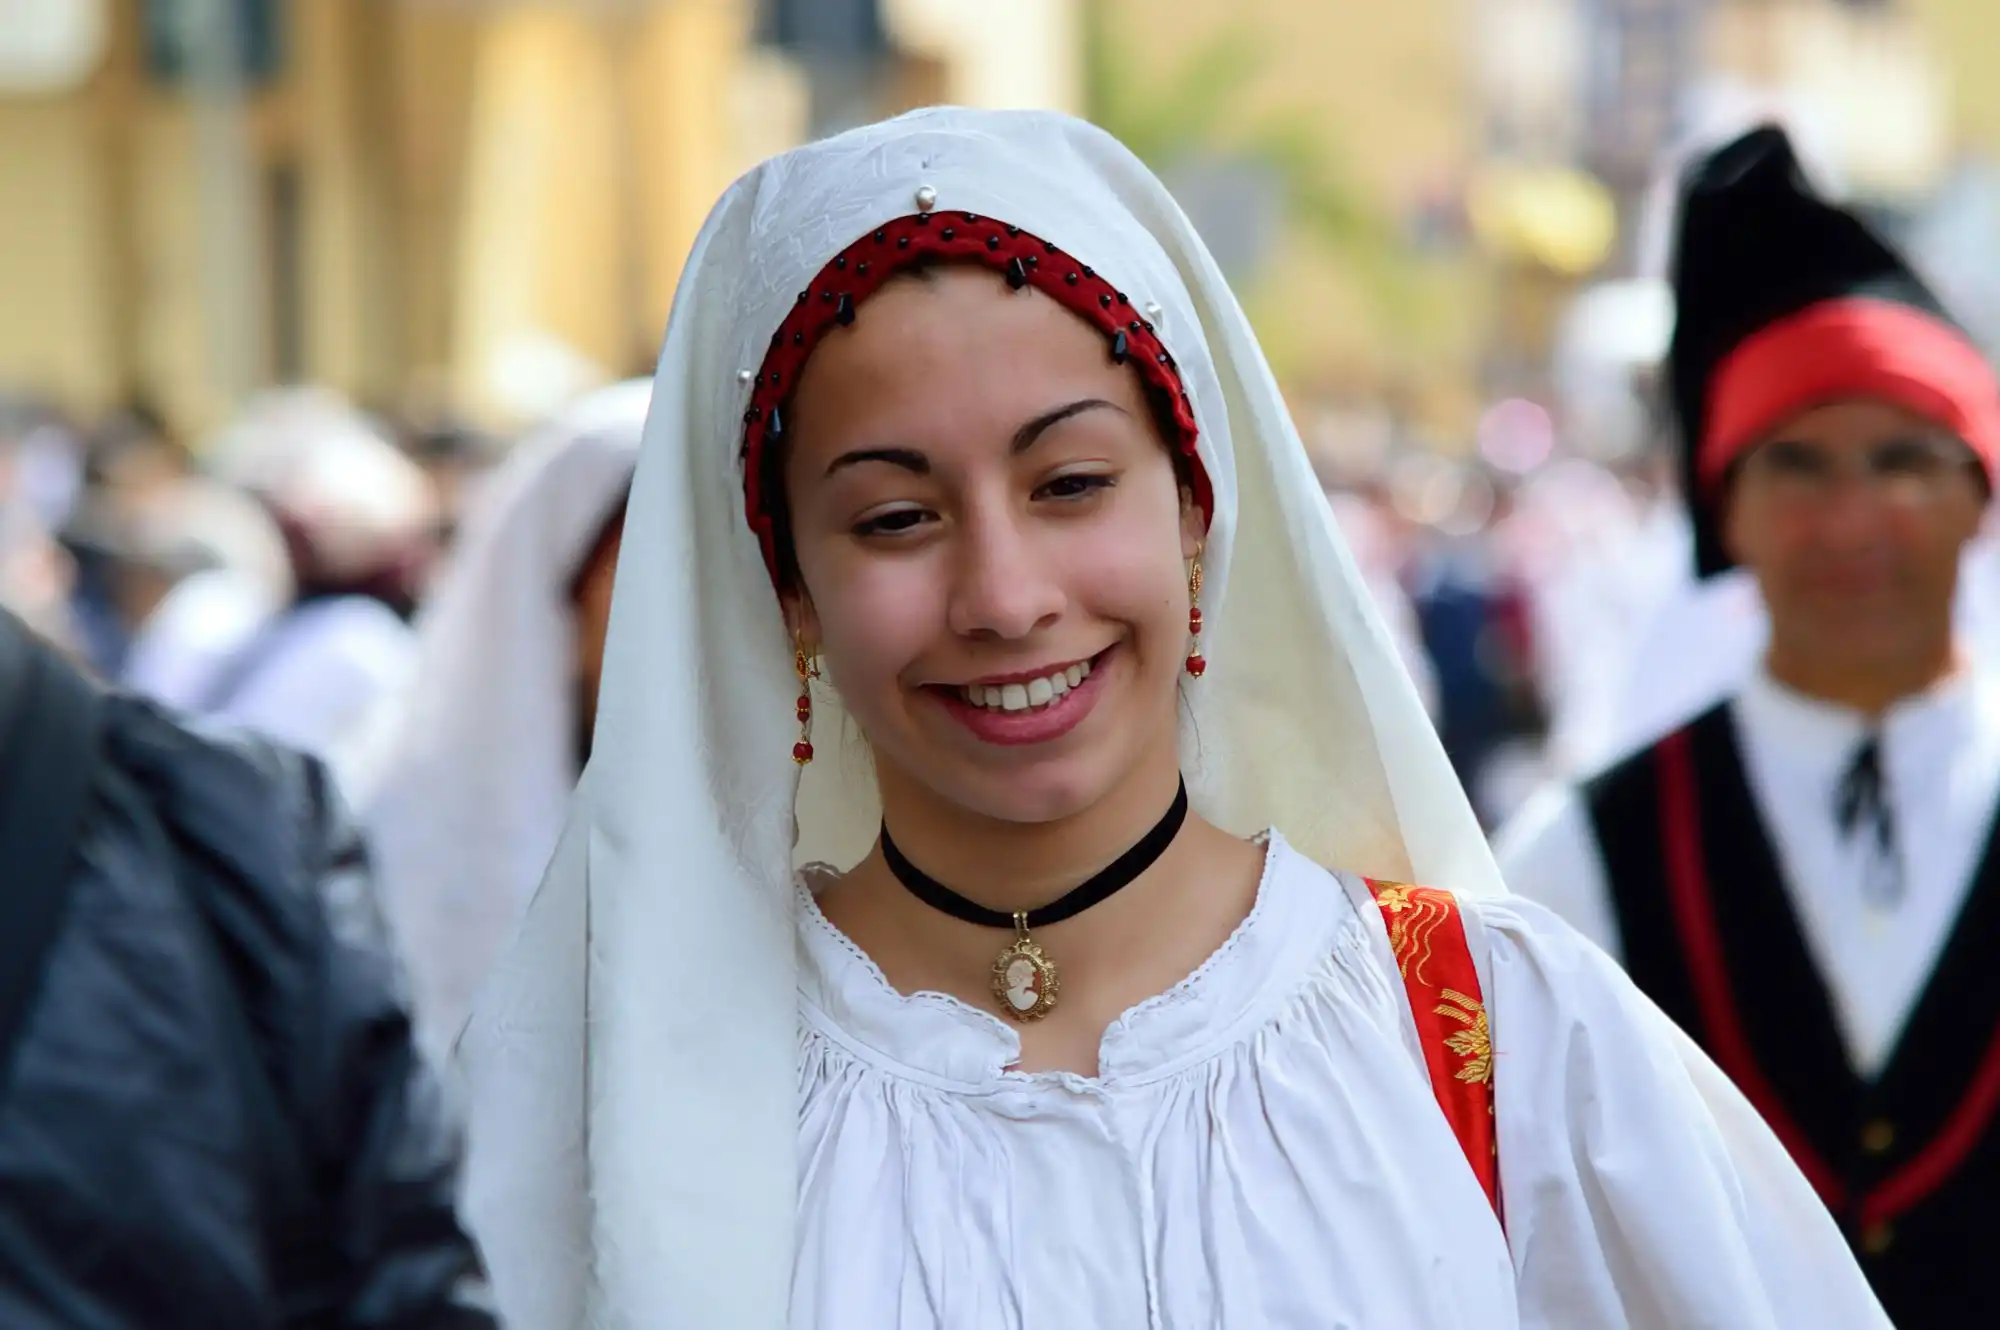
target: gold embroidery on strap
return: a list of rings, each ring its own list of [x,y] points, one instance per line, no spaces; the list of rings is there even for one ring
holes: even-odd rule
[[[1387,921],[1390,944],[1404,978],[1427,984],[1426,968],[1432,954],[1431,938],[1436,929],[1450,915],[1451,901],[1448,893],[1401,884],[1384,884],[1376,894],[1376,900]]]
[[[1434,1008],[1435,1014],[1455,1020],[1469,1027],[1445,1038],[1445,1046],[1465,1061],[1456,1075],[1456,1080],[1491,1085],[1493,1077],[1493,1058],[1488,1017],[1482,1002],[1452,989],[1443,989],[1440,994],[1445,1000]]]

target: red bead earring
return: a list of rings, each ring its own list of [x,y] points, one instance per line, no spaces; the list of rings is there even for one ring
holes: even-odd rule
[[[1198,678],[1205,673],[1206,663],[1200,648],[1200,635],[1202,631],[1202,612],[1199,605],[1199,598],[1203,583],[1203,575],[1199,548],[1193,558],[1189,578],[1189,589],[1190,599],[1189,622],[1190,643],[1185,668],[1188,675]]]
[[[796,713],[800,728],[800,738],[793,748],[793,760],[801,767],[813,761],[814,749],[811,742],[812,704],[810,681],[820,675],[816,656],[808,653],[801,642],[795,647],[795,668],[800,684],[800,693],[797,700]]]

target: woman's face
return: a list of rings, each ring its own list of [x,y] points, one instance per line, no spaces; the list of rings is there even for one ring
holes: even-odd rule
[[[1176,761],[1176,692],[1188,646],[1187,560],[1200,547],[1202,517],[1181,488],[1135,372],[1111,361],[1107,339],[1045,296],[977,267],[945,267],[891,282],[862,305],[855,325],[828,334],[808,362],[793,400],[785,478],[801,584],[786,608],[805,641],[822,649],[827,674],[874,749],[885,800],[934,798],[1000,820],[1039,823],[1084,811],[1147,763]]]

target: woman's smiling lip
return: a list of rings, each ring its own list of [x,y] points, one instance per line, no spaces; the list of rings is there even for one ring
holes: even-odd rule
[[[1107,667],[1116,661],[1115,645],[1088,660],[1092,670],[1079,683],[1044,706],[1008,712],[967,702],[957,686],[929,686],[922,691],[982,742],[1000,746],[1017,747],[1053,742],[1077,728],[1093,709],[1109,676]],[[1007,677],[1006,683],[1046,676],[1033,674]],[[982,686],[998,687],[1004,684],[982,681]]]

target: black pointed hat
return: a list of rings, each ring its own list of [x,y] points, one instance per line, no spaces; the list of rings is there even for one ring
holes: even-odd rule
[[[1807,181],[1785,132],[1769,125],[1751,131],[1695,163],[1682,178],[1672,280],[1677,316],[1667,364],[1671,404],[1678,428],[1682,482],[1695,523],[1697,574],[1707,578],[1731,566],[1716,530],[1716,501],[1730,463],[1767,431],[1810,406],[1846,397],[1886,397],[1955,428],[1989,465],[2000,448],[2000,390],[1974,344],[1902,257],[1860,218],[1820,197]]]

